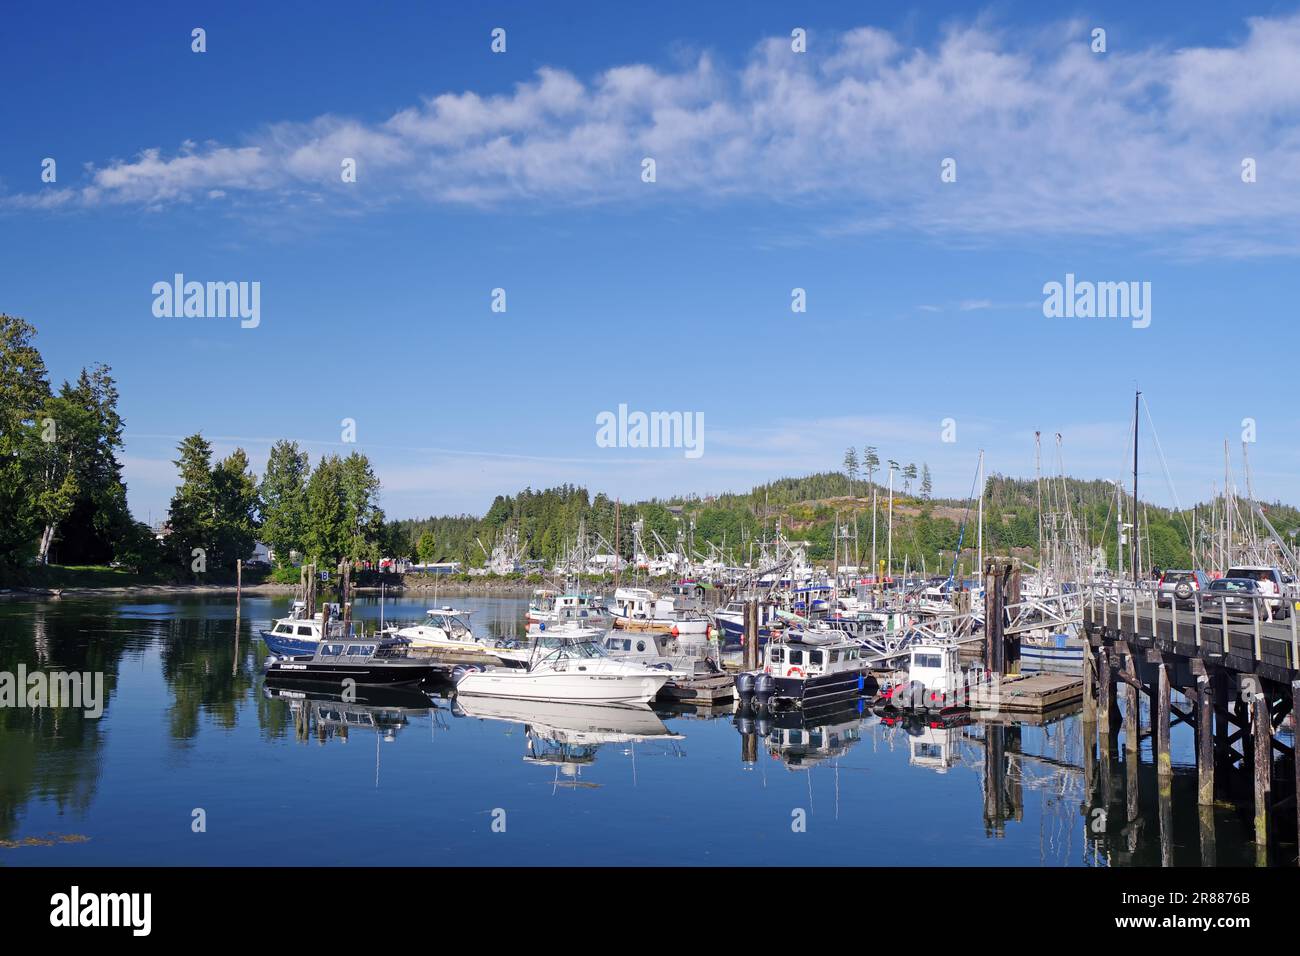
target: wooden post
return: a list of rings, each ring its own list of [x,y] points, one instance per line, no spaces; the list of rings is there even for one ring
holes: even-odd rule
[[[1198,784],[1198,804],[1203,807],[1214,805],[1215,762],[1213,728],[1214,714],[1214,697],[1212,683],[1208,675],[1202,675],[1197,678],[1198,690],[1198,715],[1196,729]]]
[[[1297,815],[1297,829],[1300,833],[1300,742],[1299,742],[1293,755],[1295,782],[1295,791],[1294,795]],[[1292,717],[1296,727],[1300,729],[1300,680],[1292,681]],[[1296,735],[1300,739],[1300,730]],[[1291,616],[1294,617],[1294,608]]]
[[[1005,647],[1003,635],[1005,603],[1003,590],[1004,580],[1004,566],[998,559],[991,558],[986,560],[984,572],[985,588],[985,614],[984,618],[985,638],[985,667],[992,674],[1002,677],[1005,673]]]
[[[1171,689],[1167,663],[1161,662],[1157,669],[1157,720],[1154,727],[1156,742],[1158,746],[1157,771],[1162,781],[1161,786],[1162,791],[1168,786],[1172,777],[1172,761],[1170,747],[1170,699]]]
[[[237,579],[237,602],[242,599],[242,567],[243,563],[242,559],[237,559],[236,577]]]
[[[1097,715],[1098,670],[1095,656],[1097,652],[1091,645],[1090,641],[1085,645],[1083,662],[1084,674],[1084,684],[1082,722],[1094,733]],[[1090,730],[1085,730],[1086,739]]]
[[[1201,805],[1198,809],[1200,837],[1201,867],[1214,867],[1216,863],[1217,852],[1214,810],[1213,805]]]
[[[1254,783],[1254,832],[1257,847],[1267,847],[1270,819],[1272,748],[1272,734],[1271,715],[1264,693],[1256,692],[1252,700]]]
[[[1111,751],[1113,696],[1113,676],[1109,649],[1104,646],[1100,650],[1100,665],[1098,679],[1098,699],[1097,704],[1099,724],[1099,736],[1102,752],[1108,760]]]
[[[1126,759],[1136,764],[1140,758],[1140,693],[1136,684],[1127,681],[1123,684],[1125,695],[1124,718],[1124,727]],[[1126,658],[1126,674],[1133,682],[1138,679],[1136,664],[1131,645]]]
[[[757,670],[759,657],[758,652],[759,636],[758,617],[759,619],[757,601],[751,600],[745,604],[744,620],[745,646],[744,653],[745,669],[750,671]]]

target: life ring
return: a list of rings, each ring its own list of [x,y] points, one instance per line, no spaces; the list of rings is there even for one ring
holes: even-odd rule
[[[785,676],[788,678],[789,677],[797,673],[799,677],[804,677],[804,672],[802,668],[791,666],[793,667],[788,668]]]

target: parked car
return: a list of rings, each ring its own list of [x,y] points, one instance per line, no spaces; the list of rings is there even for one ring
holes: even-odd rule
[[[1157,601],[1160,606],[1169,606],[1175,599],[1181,605],[1194,606],[1196,593],[1205,591],[1211,583],[1208,575],[1199,570],[1167,570],[1160,577],[1157,584]]]
[[[1227,577],[1212,581],[1201,597],[1202,619],[1220,620],[1225,616],[1230,619],[1246,619],[1253,620],[1254,614],[1253,605],[1260,603],[1260,616],[1265,617],[1263,603],[1257,600],[1262,591],[1259,582],[1253,578],[1246,577],[1242,578]]]
[[[1260,593],[1275,599],[1264,602],[1274,619],[1283,619],[1289,616],[1291,609],[1289,599],[1284,597],[1284,583],[1283,575],[1277,567],[1263,566],[1242,566],[1230,567],[1224,578],[1237,579],[1251,579],[1259,583]]]

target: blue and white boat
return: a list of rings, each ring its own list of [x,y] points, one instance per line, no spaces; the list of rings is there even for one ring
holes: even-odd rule
[[[259,632],[271,653],[279,656],[310,655],[315,653],[322,637],[322,620],[325,610],[311,618],[307,617],[305,601],[294,601],[290,616],[273,620],[269,627]],[[341,611],[337,604],[326,605],[329,615],[328,638],[345,640],[354,636],[351,622],[345,626],[341,619]]]

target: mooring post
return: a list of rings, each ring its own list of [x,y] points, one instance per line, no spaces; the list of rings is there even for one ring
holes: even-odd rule
[[[758,669],[758,645],[759,641],[758,630],[758,608],[757,601],[751,600],[746,603],[744,617],[745,649],[744,653],[745,669],[752,671]]]
[[[1084,686],[1082,720],[1085,726],[1095,732],[1095,727],[1097,716],[1097,676],[1098,670],[1095,656],[1097,652],[1092,646],[1090,639],[1085,645],[1083,658],[1084,678]],[[1089,731],[1085,730],[1085,739]]]
[[[1201,675],[1197,677],[1198,693],[1198,714],[1196,728],[1198,781],[1198,805],[1203,806],[1214,806],[1215,762],[1213,729],[1214,715],[1214,698],[1212,682],[1208,675]]]
[[[1253,750],[1254,766],[1254,822],[1255,840],[1257,847],[1266,848],[1268,840],[1271,792],[1272,736],[1271,714],[1264,693],[1256,692],[1252,700]]]
[[[1295,782],[1295,790],[1294,794],[1297,817],[1297,831],[1300,832],[1300,745],[1293,754]],[[1296,727],[1300,729],[1300,680],[1292,681],[1292,715]],[[1300,863],[1300,856],[1296,862]]]
[[[985,666],[987,671],[999,677],[1005,675],[1005,662],[1003,633],[1004,625],[1004,577],[1005,569],[1003,563],[995,558],[988,558],[984,569],[985,587],[985,613],[984,617],[985,639]]]
[[[1158,748],[1157,768],[1161,783],[1161,792],[1171,785],[1172,771],[1172,762],[1170,748],[1170,721],[1171,689],[1167,663],[1161,662],[1157,668],[1157,695],[1158,699],[1157,720],[1154,730]]]
[[[1125,673],[1129,679],[1124,682],[1125,703],[1124,708],[1124,727],[1126,758],[1135,764],[1139,761],[1140,747],[1140,693],[1135,683],[1138,679],[1136,664],[1132,649],[1129,646],[1125,664]]]
[[[1113,736],[1115,729],[1112,720],[1114,708],[1114,678],[1109,649],[1103,646],[1100,652],[1100,666],[1098,692],[1099,744],[1104,760],[1108,763],[1113,749]]]

